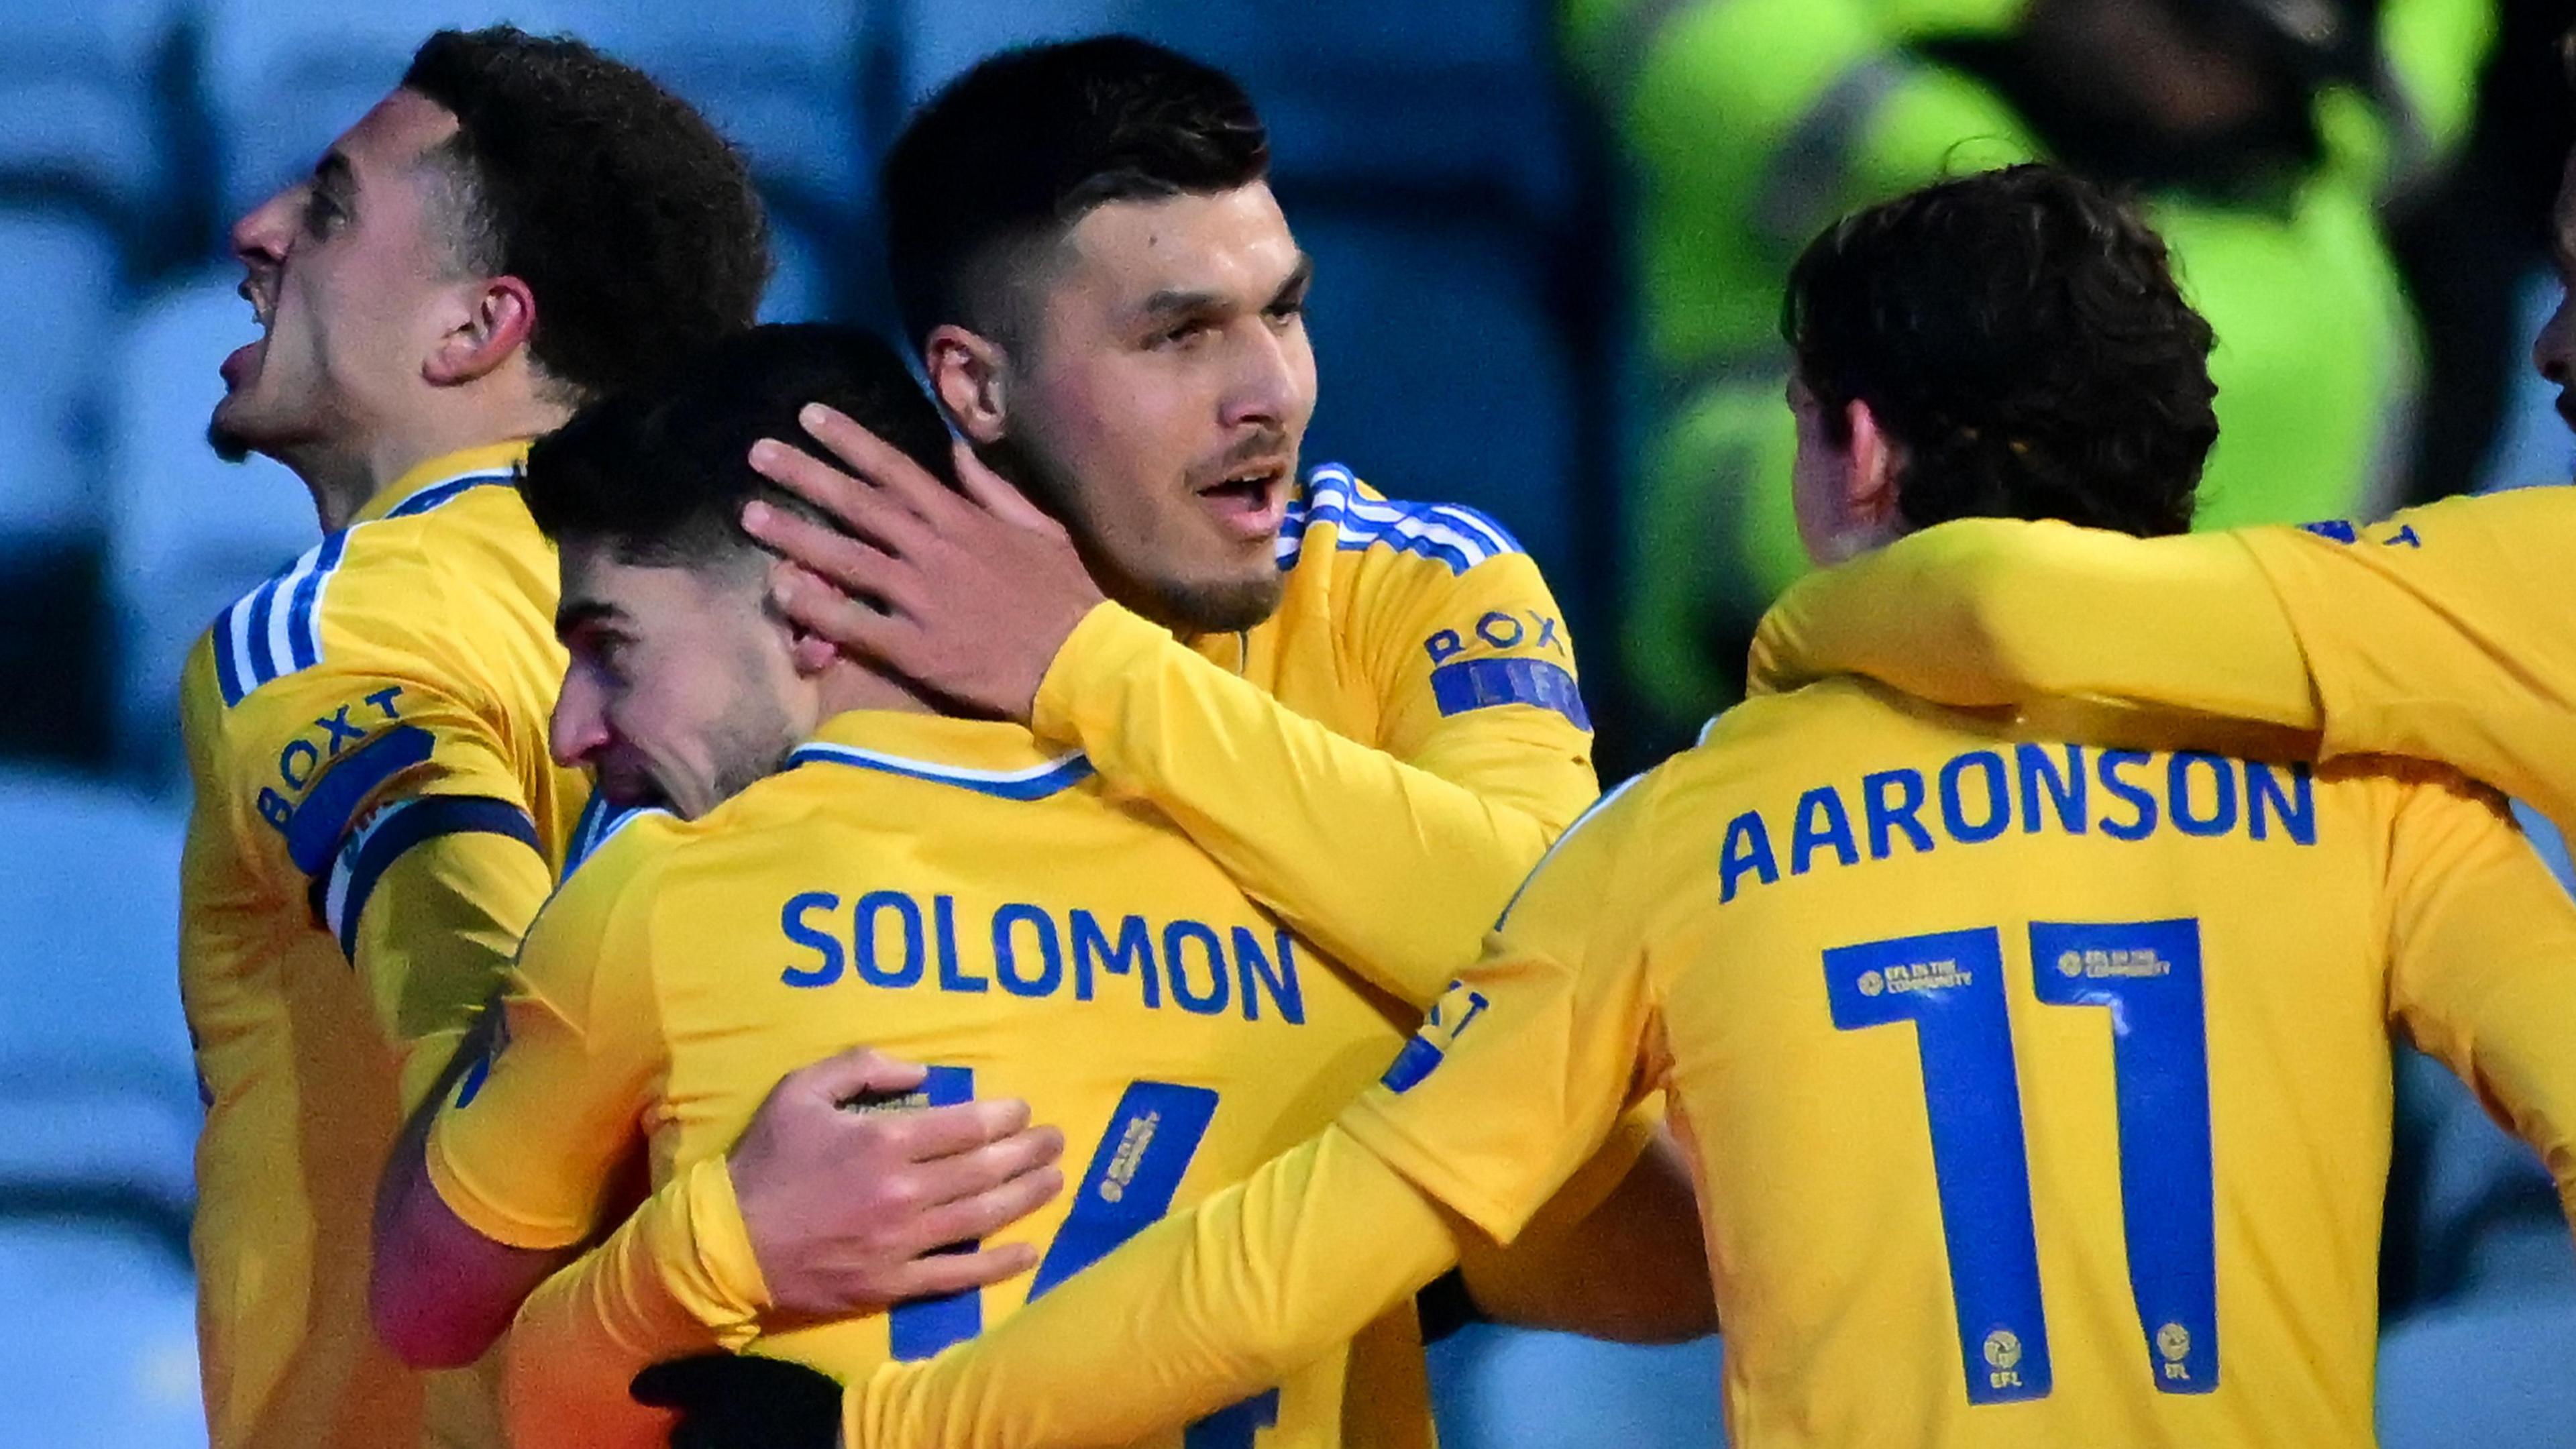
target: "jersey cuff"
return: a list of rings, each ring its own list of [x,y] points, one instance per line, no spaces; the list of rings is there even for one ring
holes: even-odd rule
[[[589,1235],[590,1225],[564,1221],[542,1222],[515,1214],[493,1204],[488,1197],[472,1188],[450,1160],[444,1144],[443,1121],[435,1122],[424,1149],[428,1175],[441,1200],[458,1220],[488,1240],[511,1248],[534,1251],[552,1251],[573,1246]]]
[[[328,871],[313,876],[309,898],[315,916],[338,943],[345,958],[354,963],[357,930],[370,895],[386,871],[408,851],[431,840],[455,834],[484,833],[514,838],[543,855],[533,822],[525,810],[511,802],[479,796],[424,796],[395,801],[361,821],[339,850]]]
[[[1447,1208],[1465,1218],[1498,1243],[1508,1245],[1526,1225],[1536,1207],[1523,1208],[1487,1191],[1454,1165],[1455,1155],[1424,1142],[1372,1100],[1381,1089],[1374,1088],[1342,1113],[1335,1124],[1383,1162]]]
[[[1078,744],[1084,743],[1081,701],[1104,681],[1114,682],[1132,675],[1142,655],[1174,641],[1170,632],[1113,602],[1103,601],[1088,612],[1062,644],[1042,677],[1032,708],[1031,730],[1043,738]]]

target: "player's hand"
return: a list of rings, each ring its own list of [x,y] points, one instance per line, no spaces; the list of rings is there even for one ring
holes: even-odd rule
[[[668,1440],[673,1449],[833,1449],[839,1438],[843,1388],[827,1375],[802,1365],[764,1357],[712,1353],[655,1364],[638,1374],[631,1385],[632,1398],[646,1406],[675,1411],[679,1416]]]
[[[915,1297],[953,1293],[995,1282],[1035,1267],[1037,1249],[1022,1243],[954,1253],[940,1249],[981,1239],[1044,1205],[1062,1190],[1062,1133],[1051,1127],[1032,1127],[1026,1102],[999,1100],[899,1111],[855,1111],[845,1105],[870,1094],[909,1092],[925,1080],[925,1070],[861,1047],[790,1073],[772,1090],[729,1155],[728,1166],[747,1233],[776,1314],[783,1321],[847,1317]]]
[[[982,464],[963,443],[952,445],[964,496],[949,490],[910,458],[834,409],[817,404],[804,409],[799,421],[848,471],[781,441],[764,439],[749,454],[753,468],[845,524],[846,534],[755,501],[744,506],[744,529],[797,567],[781,572],[775,595],[789,617],[842,652],[875,662],[970,711],[1027,723],[1045,672],[1077,624],[1103,599],[1064,529]]]

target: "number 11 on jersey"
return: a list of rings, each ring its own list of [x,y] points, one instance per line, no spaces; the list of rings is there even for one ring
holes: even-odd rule
[[[1969,1401],[1980,1405],[2045,1397],[2052,1378],[2032,1216],[2029,1169],[1998,930],[1983,928],[1867,943],[1824,952],[1828,997],[1835,1027],[1848,1032],[1909,1021],[1915,1025],[1934,1169]],[[2197,921],[2182,919],[2108,924],[2031,923],[2029,930],[2034,996],[2044,1006],[2104,1009],[2111,1037],[2124,1241],[2132,1294],[2155,1387],[2166,1393],[2207,1393],[2218,1386],[2213,1170],[2203,982]]]

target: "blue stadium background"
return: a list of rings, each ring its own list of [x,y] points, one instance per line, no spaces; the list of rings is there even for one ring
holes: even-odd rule
[[[1473,503],[1504,520],[1540,556],[1580,630],[1601,640],[1616,557],[1618,463],[1632,431],[1610,180],[1599,137],[1563,85],[1547,9],[1517,0],[767,0],[748,6],[555,0],[500,6],[344,0],[0,0],[0,273],[18,310],[12,384],[0,394],[0,600],[17,625],[0,636],[0,1199],[0,1444],[201,1445],[185,1234],[197,1102],[174,983],[175,877],[182,815],[170,683],[189,641],[215,611],[308,541],[313,519],[301,487],[271,463],[226,468],[201,443],[219,358],[252,333],[219,242],[228,219],[293,173],[389,86],[428,29],[497,19],[576,31],[661,75],[708,110],[753,156],[778,224],[781,259],[770,315],[886,319],[873,253],[874,159],[908,104],[996,45],[1105,28],[1136,29],[1233,68],[1250,84],[1275,129],[1279,191],[1320,272],[1312,319],[1326,386],[1308,457],[1344,459],[1392,492]],[[2383,1428],[2390,1445],[2576,1443],[2576,1400],[2576,1263],[2547,1178],[2446,1076],[2408,1062],[2405,1161],[2393,1223]],[[1447,1442],[1465,1448],[1713,1443],[1718,1344],[1629,1351],[1542,1336],[1472,1329],[1435,1350]],[[2568,445],[2535,382],[2517,392],[2490,473],[2505,483],[2567,478]]]

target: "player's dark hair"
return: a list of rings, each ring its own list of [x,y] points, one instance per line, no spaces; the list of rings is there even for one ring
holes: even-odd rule
[[[1781,329],[1836,441],[1848,441],[1847,404],[1861,400],[1905,453],[1897,490],[1901,516],[1916,529],[1969,515],[2056,519],[2146,536],[2186,531],[2200,474],[2218,432],[2207,362],[2214,334],[2178,290],[2163,241],[2128,205],[2081,178],[2049,166],[2021,165],[1944,182],[1855,214],[1823,232],[1793,266]]]
[[[698,112],[644,74],[571,38],[531,36],[507,25],[478,31],[439,31],[418,49],[401,83],[456,115],[461,129],[442,149],[460,214],[450,218],[464,266],[526,281],[537,302],[529,352],[544,374],[583,399],[628,386],[714,338],[751,325],[771,268],[765,215],[744,161]]]
[[[812,518],[810,506],[753,470],[746,457],[753,444],[766,437],[812,448],[796,417],[803,405],[817,401],[841,411],[954,487],[949,435],[939,415],[888,342],[870,331],[832,323],[765,324],[716,342],[652,383],[589,404],[531,448],[518,483],[538,529],[555,542],[607,543],[618,558],[636,564],[694,566],[728,562],[758,549],[738,523],[741,506],[756,498]]]
[[[950,82],[909,121],[882,166],[890,272],[904,327],[917,348],[940,323],[956,323],[1007,338],[1014,321],[1002,292],[1015,260],[1033,243],[1052,242],[1091,209],[1107,202],[1223,192],[1263,179],[1270,168],[1266,131],[1243,87],[1222,71],[1132,36],[1107,36],[1006,51],[986,59]]]

